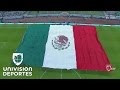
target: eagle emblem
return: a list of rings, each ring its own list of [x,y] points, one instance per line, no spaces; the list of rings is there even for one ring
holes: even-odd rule
[[[56,37],[52,40],[52,44],[54,48],[55,49],[62,50],[67,49],[70,45],[70,43],[68,37],[67,37],[63,35],[60,35]]]

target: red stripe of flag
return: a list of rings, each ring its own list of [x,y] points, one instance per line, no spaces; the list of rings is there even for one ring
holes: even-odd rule
[[[102,46],[97,37],[96,27],[94,26],[83,26],[75,25],[74,27],[73,25],[74,38],[75,42],[76,56],[77,65],[77,69],[84,70],[92,70],[103,71],[107,71],[109,70],[109,66],[111,66],[107,56]]]

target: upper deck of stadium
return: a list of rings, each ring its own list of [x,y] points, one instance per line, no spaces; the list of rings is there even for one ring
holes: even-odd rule
[[[32,23],[37,22],[48,23],[52,23],[56,22],[54,23],[70,22],[74,23],[91,24],[120,24],[120,12],[118,11],[0,11],[0,22],[3,23],[25,23],[34,22]]]

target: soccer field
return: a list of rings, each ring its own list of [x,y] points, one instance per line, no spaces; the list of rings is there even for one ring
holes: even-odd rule
[[[12,66],[11,61],[12,63],[12,55],[16,50],[22,40],[24,34],[28,27],[28,25],[22,24],[1,24],[0,27],[0,79],[120,79],[120,50],[120,27],[110,26],[97,26],[97,31],[99,40],[102,44],[103,48],[104,48],[111,63],[116,69],[116,70],[110,72],[106,72],[90,71],[72,70],[63,70],[57,69],[39,68],[33,68],[33,75],[31,76],[19,76],[15,77],[11,76],[3,76],[3,67],[10,66]]]

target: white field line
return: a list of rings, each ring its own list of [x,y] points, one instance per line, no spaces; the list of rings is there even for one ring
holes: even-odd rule
[[[62,68],[61,70],[61,80],[62,78]]]
[[[69,23],[69,25],[86,25],[99,26],[120,26],[120,25],[115,25],[103,24],[87,24],[75,23]],[[15,24],[13,25],[22,24],[65,24],[66,26],[66,23],[0,23],[1,24]]]
[[[49,69],[46,69],[41,76],[40,79],[42,79],[42,78],[47,71]]]
[[[11,26],[7,26],[3,27],[5,26],[0,26],[0,28],[26,28],[22,26],[21,27],[19,26],[20,27],[15,26],[17,27]]]
[[[81,80],[82,78],[81,77],[77,71],[73,70],[77,75]]]

